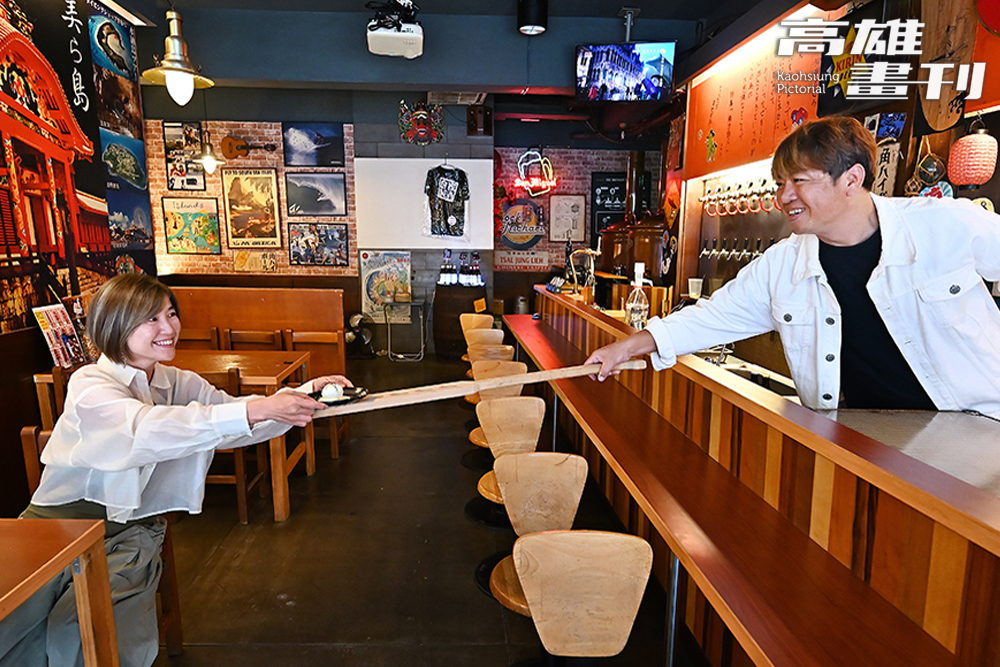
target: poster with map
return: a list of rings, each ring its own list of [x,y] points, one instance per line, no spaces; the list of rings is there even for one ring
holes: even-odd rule
[[[170,254],[221,254],[221,245],[217,198],[173,198],[163,197],[162,202],[164,218],[166,249]]]
[[[395,302],[408,302],[412,301],[410,276],[411,258],[409,251],[367,251],[360,251],[360,269],[362,301],[362,311],[378,323],[385,323],[384,304]],[[410,308],[401,308],[398,316],[392,316],[392,323],[409,323]]]

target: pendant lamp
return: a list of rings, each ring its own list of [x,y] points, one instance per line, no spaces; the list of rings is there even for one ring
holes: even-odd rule
[[[178,105],[183,106],[189,102],[195,89],[209,88],[215,85],[213,81],[199,74],[198,69],[189,61],[186,43],[181,35],[181,26],[182,18],[179,12],[170,9],[166,14],[169,35],[165,38],[165,54],[156,67],[143,71],[143,78],[156,85],[165,85],[170,96]]]
[[[519,31],[526,35],[537,35],[543,33],[547,28],[548,0],[518,0],[517,7],[518,23]]]
[[[970,126],[969,133],[957,140],[952,146],[949,154],[948,167],[949,180],[961,189],[971,189],[978,188],[992,178],[997,163],[998,151],[998,140],[990,134],[981,119],[977,117]],[[977,122],[981,127],[976,127]]]
[[[207,173],[212,174],[215,172],[218,166],[226,164],[226,159],[216,156],[210,137],[210,132],[206,129],[204,132],[204,141],[202,145],[202,152],[194,161],[202,165]]]

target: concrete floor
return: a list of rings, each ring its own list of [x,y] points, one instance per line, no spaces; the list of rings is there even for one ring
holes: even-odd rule
[[[284,523],[274,523],[267,498],[252,503],[250,525],[239,525],[231,487],[209,486],[202,515],[185,517],[173,526],[185,642],[183,655],[171,659],[161,650],[156,667],[246,666],[443,667],[466,665],[501,667],[539,655],[540,646],[531,620],[508,611],[474,585],[473,569],[485,556],[511,548],[515,534],[477,527],[464,516],[465,503],[475,495],[480,473],[462,466],[459,459],[470,449],[467,424],[475,413],[460,399],[352,416],[350,441],[341,445],[341,458],[331,461],[325,441],[317,446],[317,474],[308,478],[300,468],[290,479],[291,517]],[[463,379],[467,364],[428,357],[418,363],[395,363],[384,358],[348,361],[351,380],[374,391]],[[655,584],[649,588],[625,652],[600,664],[617,665],[664,665],[664,594]],[[622,529],[598,491],[588,486],[576,522],[576,528]],[[683,643],[679,665],[702,666],[701,657],[690,658]],[[551,432],[542,433],[542,447],[551,442]]]

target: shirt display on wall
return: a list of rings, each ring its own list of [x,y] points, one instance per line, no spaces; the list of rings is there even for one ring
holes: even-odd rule
[[[469,187],[467,173],[461,169],[445,164],[433,168],[428,171],[425,186],[425,216],[423,233],[428,236],[466,237],[466,203],[469,198]]]

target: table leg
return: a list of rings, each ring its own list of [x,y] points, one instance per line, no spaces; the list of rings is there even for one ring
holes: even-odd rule
[[[306,450],[306,471],[308,476],[314,475],[316,470],[315,439],[315,431],[314,422],[310,421],[304,429],[303,437]],[[333,421],[334,431],[336,418],[334,416]],[[335,437],[333,434],[331,437]]]
[[[290,512],[290,506],[288,486],[288,477],[285,440],[284,436],[271,439],[269,443],[270,449],[270,456],[274,518],[277,523],[288,519]]]
[[[119,660],[115,627],[110,588],[110,580],[103,538],[92,545],[73,562],[73,574],[84,662],[89,667],[118,667]]]

